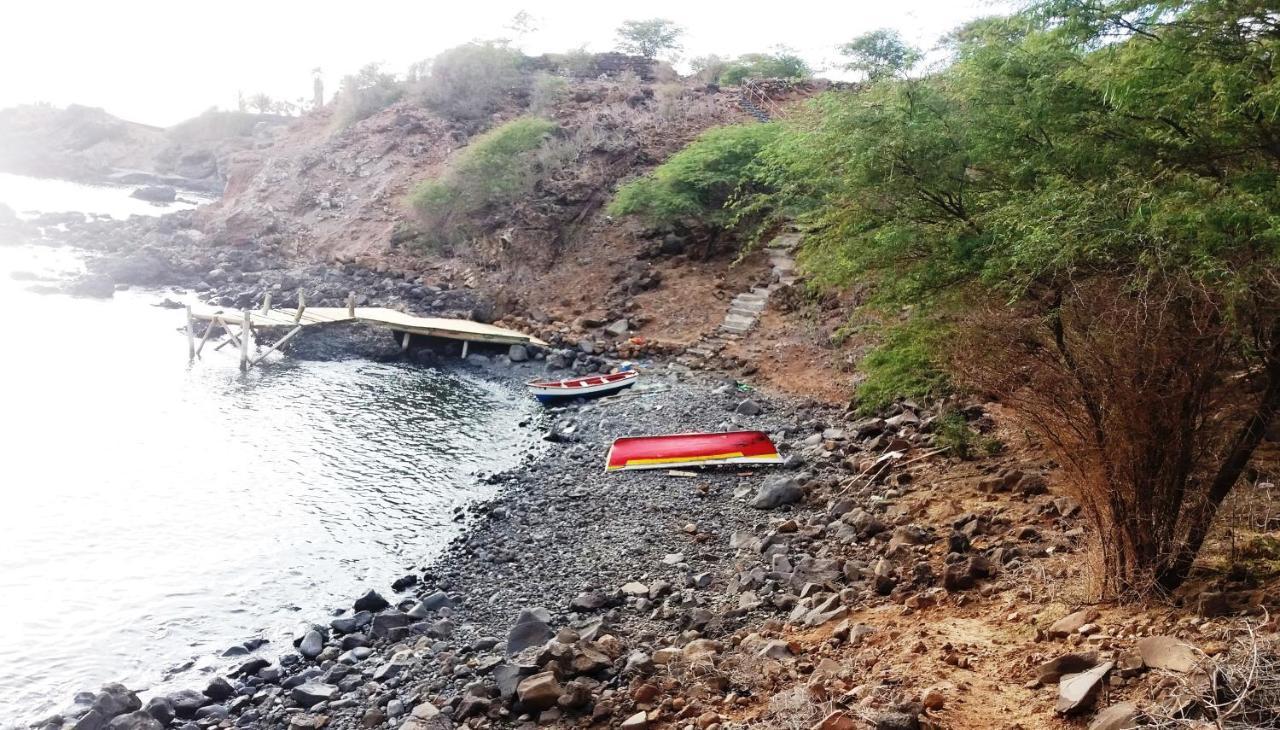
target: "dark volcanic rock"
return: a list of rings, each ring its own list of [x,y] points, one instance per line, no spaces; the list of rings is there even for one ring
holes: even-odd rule
[[[193,719],[199,709],[210,702],[203,694],[194,690],[181,690],[167,697],[172,706],[176,717],[182,719]]]
[[[131,197],[136,198],[150,202],[165,203],[170,203],[176,200],[177,191],[173,187],[167,186],[145,186],[137,189],[131,193]]]
[[[770,475],[759,489],[751,502],[751,506],[760,509],[771,509],[781,506],[798,502],[803,498],[803,491],[795,478],[784,475]]]
[[[108,730],[163,730],[164,725],[149,713],[139,710],[113,719],[107,726]]]
[[[313,681],[304,683],[292,689],[290,695],[294,701],[305,708],[309,708],[319,703],[333,699],[338,693],[338,687],[320,682]]]
[[[545,609],[541,608],[523,609],[517,618],[516,622],[508,634],[506,650],[507,655],[514,655],[530,647],[543,645],[555,635],[549,625],[549,615]]]
[[[354,609],[357,611],[369,611],[375,613],[389,607],[389,602],[374,590],[370,590],[354,602]]]

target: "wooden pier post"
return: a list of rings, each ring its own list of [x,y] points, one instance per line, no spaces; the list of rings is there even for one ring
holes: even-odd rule
[[[348,295],[347,300],[348,317],[355,319],[355,292],[351,291]]]
[[[249,367],[249,338],[251,323],[251,310],[247,308],[242,311],[242,326],[240,334],[240,370],[245,373]]]
[[[264,295],[261,311],[263,315],[269,314],[272,301],[272,293],[268,290]]]
[[[188,345],[189,355],[189,360],[194,361],[196,353],[193,327],[192,312],[191,305],[185,306],[186,322],[186,327],[185,327]]]
[[[298,289],[298,300],[294,320],[295,323],[300,323],[304,310],[305,312],[306,304],[305,291],[302,289]]]
[[[461,353],[461,358],[463,359],[467,358],[469,341],[465,340],[463,342]]]
[[[403,334],[403,338],[401,342],[401,354],[405,353],[409,349],[412,333],[406,331]]]

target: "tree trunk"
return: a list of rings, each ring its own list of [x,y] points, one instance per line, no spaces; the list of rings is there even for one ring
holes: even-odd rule
[[[1209,533],[1214,519],[1225,498],[1229,495],[1280,411],[1280,325],[1273,334],[1271,346],[1267,359],[1267,384],[1254,412],[1238,433],[1211,484],[1204,504],[1195,515],[1175,555],[1161,568],[1156,577],[1158,585],[1166,591],[1173,591],[1186,580],[1196,557]]]

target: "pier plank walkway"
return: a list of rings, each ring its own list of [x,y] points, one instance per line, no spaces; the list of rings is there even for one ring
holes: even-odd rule
[[[189,358],[194,361],[200,354],[217,326],[225,329],[228,339],[217,347],[235,343],[240,349],[240,365],[242,371],[260,363],[309,326],[345,322],[360,322],[384,327],[400,335],[401,351],[407,351],[413,335],[462,341],[462,357],[466,358],[468,345],[473,342],[502,345],[548,345],[538,338],[518,331],[469,320],[417,316],[384,307],[355,307],[353,294],[348,300],[348,307],[306,307],[303,296],[299,296],[299,308],[271,309],[269,294],[260,308],[239,310],[202,306],[186,306]],[[250,359],[250,344],[256,330],[288,329],[287,333],[278,339],[264,352]],[[211,324],[197,345],[193,324],[197,319]],[[239,337],[229,329],[231,325],[240,327]]]
[[[546,346],[546,343],[536,337],[513,330],[473,321],[434,317],[420,317],[384,307],[355,307],[353,311],[345,307],[305,307],[299,319],[295,308],[272,309],[264,311],[260,309],[251,310],[248,317],[253,328],[287,328],[337,322],[358,321],[387,327],[393,331],[458,340],[499,344],[530,344]],[[225,323],[243,326],[243,316],[240,311],[210,307],[192,307],[192,317],[211,322],[215,317]]]

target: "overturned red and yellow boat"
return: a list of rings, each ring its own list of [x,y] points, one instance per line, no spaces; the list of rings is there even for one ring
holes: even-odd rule
[[[608,471],[690,467],[694,466],[780,464],[782,459],[768,435],[760,431],[737,431],[718,433],[692,433],[656,436],[619,438],[614,441],[608,453],[606,467]]]

